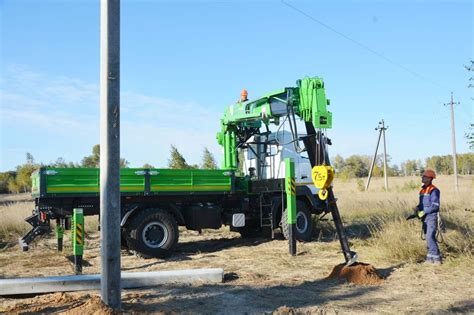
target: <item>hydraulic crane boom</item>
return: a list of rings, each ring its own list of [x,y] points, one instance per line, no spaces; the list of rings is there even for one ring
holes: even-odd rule
[[[263,124],[268,129],[269,124],[279,125],[281,117],[290,116],[298,116],[307,124],[319,129],[330,129],[332,126],[332,116],[331,112],[327,111],[328,99],[326,99],[323,80],[317,77],[313,78],[308,77],[297,81],[297,87],[290,87],[275,91],[253,101],[240,101],[235,104],[228,107],[221,122],[221,130],[217,135],[218,143],[224,147],[224,168],[229,169],[237,169],[237,148],[251,136],[259,132]]]
[[[334,173],[328,157],[327,145],[331,144],[329,139],[325,135],[325,130],[332,128],[332,113],[328,111],[327,107],[330,103],[326,96],[323,79],[316,77],[306,77],[296,82],[297,86],[280,89],[255,100],[241,100],[227,108],[221,122],[221,131],[217,133],[218,143],[224,147],[224,156],[223,169],[237,169],[239,164],[238,157],[238,149],[243,146],[250,137],[257,134],[269,134],[269,124],[279,125],[282,118],[289,121],[294,143],[302,140],[313,170],[313,180],[320,191],[319,198],[326,201],[327,211],[332,214],[347,265],[355,262],[357,258],[355,253],[350,250],[336,203],[331,184]],[[295,115],[305,122],[306,136],[298,137]],[[260,131],[261,127],[265,127],[265,131]]]

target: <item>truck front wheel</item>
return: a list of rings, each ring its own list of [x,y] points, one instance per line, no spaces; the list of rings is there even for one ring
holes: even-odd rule
[[[313,225],[311,214],[306,203],[297,199],[296,208],[296,239],[303,242],[310,241],[312,237]],[[285,209],[282,215],[281,226],[281,230],[283,235],[287,240],[289,237],[289,226],[287,220],[287,209]]]
[[[172,215],[167,212],[160,209],[152,209],[140,211],[132,217],[126,229],[126,242],[129,249],[140,257],[149,258],[155,257],[160,258],[164,258],[170,255],[178,242],[179,234],[177,222]]]

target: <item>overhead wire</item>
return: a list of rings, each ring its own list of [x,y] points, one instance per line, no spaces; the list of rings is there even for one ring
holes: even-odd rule
[[[319,20],[302,10],[298,8],[284,0],[281,0],[281,3],[304,16],[334,33],[340,36],[358,46],[382,59],[391,64],[402,69],[407,72],[420,79],[424,80],[444,89],[450,90],[448,88],[429,78],[428,78],[421,74],[408,68],[405,66],[389,58],[366,45],[350,37],[339,31],[327,24]]]

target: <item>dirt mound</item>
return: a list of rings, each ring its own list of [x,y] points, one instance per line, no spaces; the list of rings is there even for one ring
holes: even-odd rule
[[[83,304],[77,307],[71,309],[66,312],[66,314],[71,314],[69,315],[78,314],[89,314],[100,315],[105,314],[109,315],[114,314],[116,314],[120,312],[115,312],[109,307],[103,303],[100,297],[101,296],[93,296],[93,297]]]
[[[356,263],[350,266],[346,266],[345,264],[340,264],[334,267],[331,273],[326,279],[344,279],[349,282],[356,284],[363,285],[375,285],[379,284],[383,282],[383,278],[372,265],[363,263]]]
[[[16,301],[12,299],[11,302],[14,302],[9,306],[4,310],[9,313],[32,312],[34,313],[39,312],[45,312],[54,310],[56,306],[67,305],[73,305],[75,301],[74,297],[66,293],[62,292],[63,293],[44,294],[40,294],[35,296],[31,298],[27,298]],[[25,303],[21,302],[23,301],[28,301]]]

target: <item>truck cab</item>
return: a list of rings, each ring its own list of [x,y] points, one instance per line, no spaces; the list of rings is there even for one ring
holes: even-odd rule
[[[311,179],[311,165],[306,151],[303,144],[301,140],[294,141],[290,132],[287,131],[273,132],[267,135],[255,135],[250,138],[242,150],[243,155],[242,172],[253,179],[258,180],[285,179],[285,158],[289,158],[293,160],[295,164],[295,179],[297,186],[306,186],[310,190],[312,194],[317,194],[318,189],[314,185]]]

